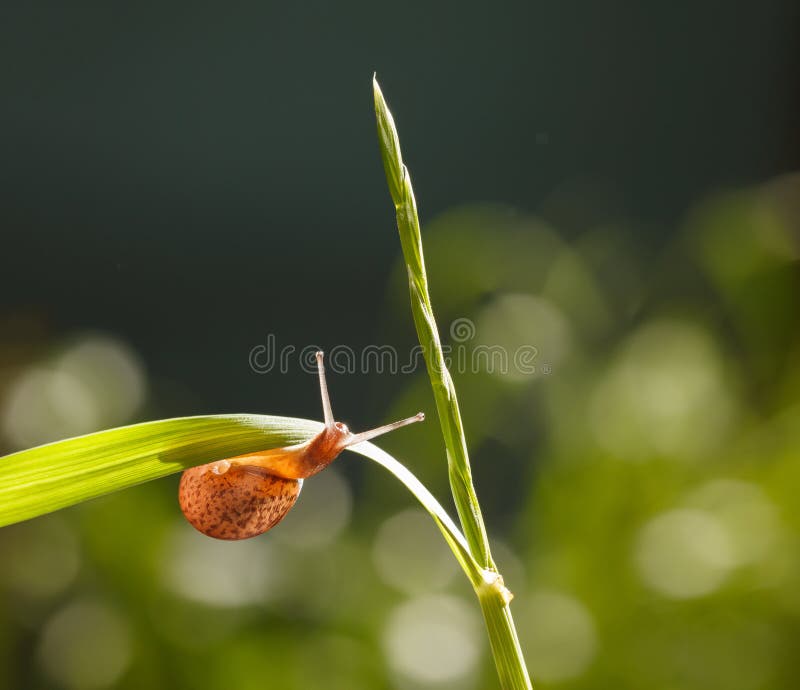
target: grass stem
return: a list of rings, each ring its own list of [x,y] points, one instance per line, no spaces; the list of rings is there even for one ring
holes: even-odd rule
[[[504,586],[493,560],[481,510],[473,484],[468,452],[454,384],[446,365],[429,293],[417,208],[409,173],[403,162],[396,127],[377,81],[372,79],[380,149],[390,193],[395,206],[398,228],[408,275],[413,318],[432,387],[446,450],[450,486],[463,531],[471,554],[484,570],[483,581],[474,586],[480,603],[501,685],[504,690],[524,690],[532,687],[509,608],[510,594]]]

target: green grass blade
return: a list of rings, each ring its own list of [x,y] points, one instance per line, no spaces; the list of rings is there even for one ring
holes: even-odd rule
[[[499,678],[501,687],[505,689],[522,690],[531,690],[532,686],[524,661],[524,657],[519,642],[510,606],[503,604],[502,597],[498,596],[498,591],[487,588],[479,592],[478,596]]]
[[[322,423],[303,419],[274,416],[244,414],[186,417],[148,422],[99,432],[48,444],[19,452],[0,458],[0,526],[28,519],[96,497],[177,472],[189,467],[240,454],[298,443],[309,439],[321,430]],[[398,461],[372,443],[362,443],[350,449],[374,461],[389,471],[406,486],[433,518],[468,577],[475,583],[480,581],[481,569],[470,555],[466,540],[444,509],[414,475]]]
[[[432,387],[447,454],[450,485],[461,523],[472,557],[484,568],[482,581],[473,584],[481,605],[501,686],[505,690],[529,690],[532,686],[517,636],[509,606],[510,595],[501,578],[497,576],[479,503],[474,489],[469,459],[455,387],[447,368],[430,298],[416,203],[409,172],[403,162],[395,124],[376,79],[372,80],[380,148],[390,193],[395,205],[398,228],[409,280],[412,314]]]
[[[174,473],[189,467],[245,453],[304,441],[319,431],[321,423],[286,417],[241,414],[230,415],[185,417],[155,421],[107,430],[40,446],[0,458],[0,526],[34,517],[102,495]]]
[[[475,559],[485,568],[495,569],[480,508],[473,484],[469,459],[455,388],[446,365],[429,293],[416,203],[409,172],[403,162],[396,127],[377,80],[373,77],[373,90],[380,147],[390,193],[396,208],[397,223],[408,274],[413,318],[431,382],[446,449],[451,488],[463,530]]]
[[[426,487],[403,465],[386,452],[371,443],[367,442],[350,447],[349,450],[362,455],[381,465],[395,476],[400,482],[404,484],[431,516],[434,520],[467,576],[475,587],[481,586],[482,578],[482,569],[470,553],[466,539],[444,509]]]

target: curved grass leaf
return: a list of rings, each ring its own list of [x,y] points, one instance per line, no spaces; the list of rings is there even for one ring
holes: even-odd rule
[[[105,494],[177,472],[189,467],[249,452],[301,442],[313,436],[321,427],[320,423],[293,418],[242,414],[186,417],[154,421],[102,431],[39,446],[0,458],[0,526],[34,517]]]
[[[370,442],[353,445],[348,450],[363,455],[384,467],[406,486],[433,518],[464,571],[474,587],[478,587],[482,583],[483,573],[481,568],[470,553],[466,539],[444,509],[427,489],[405,466],[381,449]]]
[[[0,526],[25,520],[96,497],[181,471],[186,468],[246,453],[303,442],[323,429],[322,422],[278,416],[240,414],[186,417],[154,421],[102,431],[40,446],[0,457]],[[480,568],[470,555],[465,539],[444,509],[414,475],[394,458],[367,441],[349,449],[371,459],[391,472],[411,491],[433,518],[473,584],[480,580]]]

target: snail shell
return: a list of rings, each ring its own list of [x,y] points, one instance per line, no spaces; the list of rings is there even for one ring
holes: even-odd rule
[[[252,537],[267,531],[282,520],[297,500],[302,486],[302,479],[285,479],[273,475],[263,468],[255,466],[230,464],[227,460],[188,469],[183,473],[179,487],[179,504],[185,517],[195,529],[209,536],[226,540],[238,540]]]

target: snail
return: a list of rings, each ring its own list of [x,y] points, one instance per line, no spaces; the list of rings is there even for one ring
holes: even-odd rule
[[[201,533],[218,539],[235,540],[250,538],[266,532],[282,520],[297,500],[304,480],[325,468],[347,447],[369,440],[398,428],[424,419],[424,413],[361,433],[352,433],[345,424],[334,420],[326,382],[322,351],[316,354],[325,426],[319,434],[304,443],[242,455],[187,469],[183,472],[179,487],[179,505],[188,522]]]

